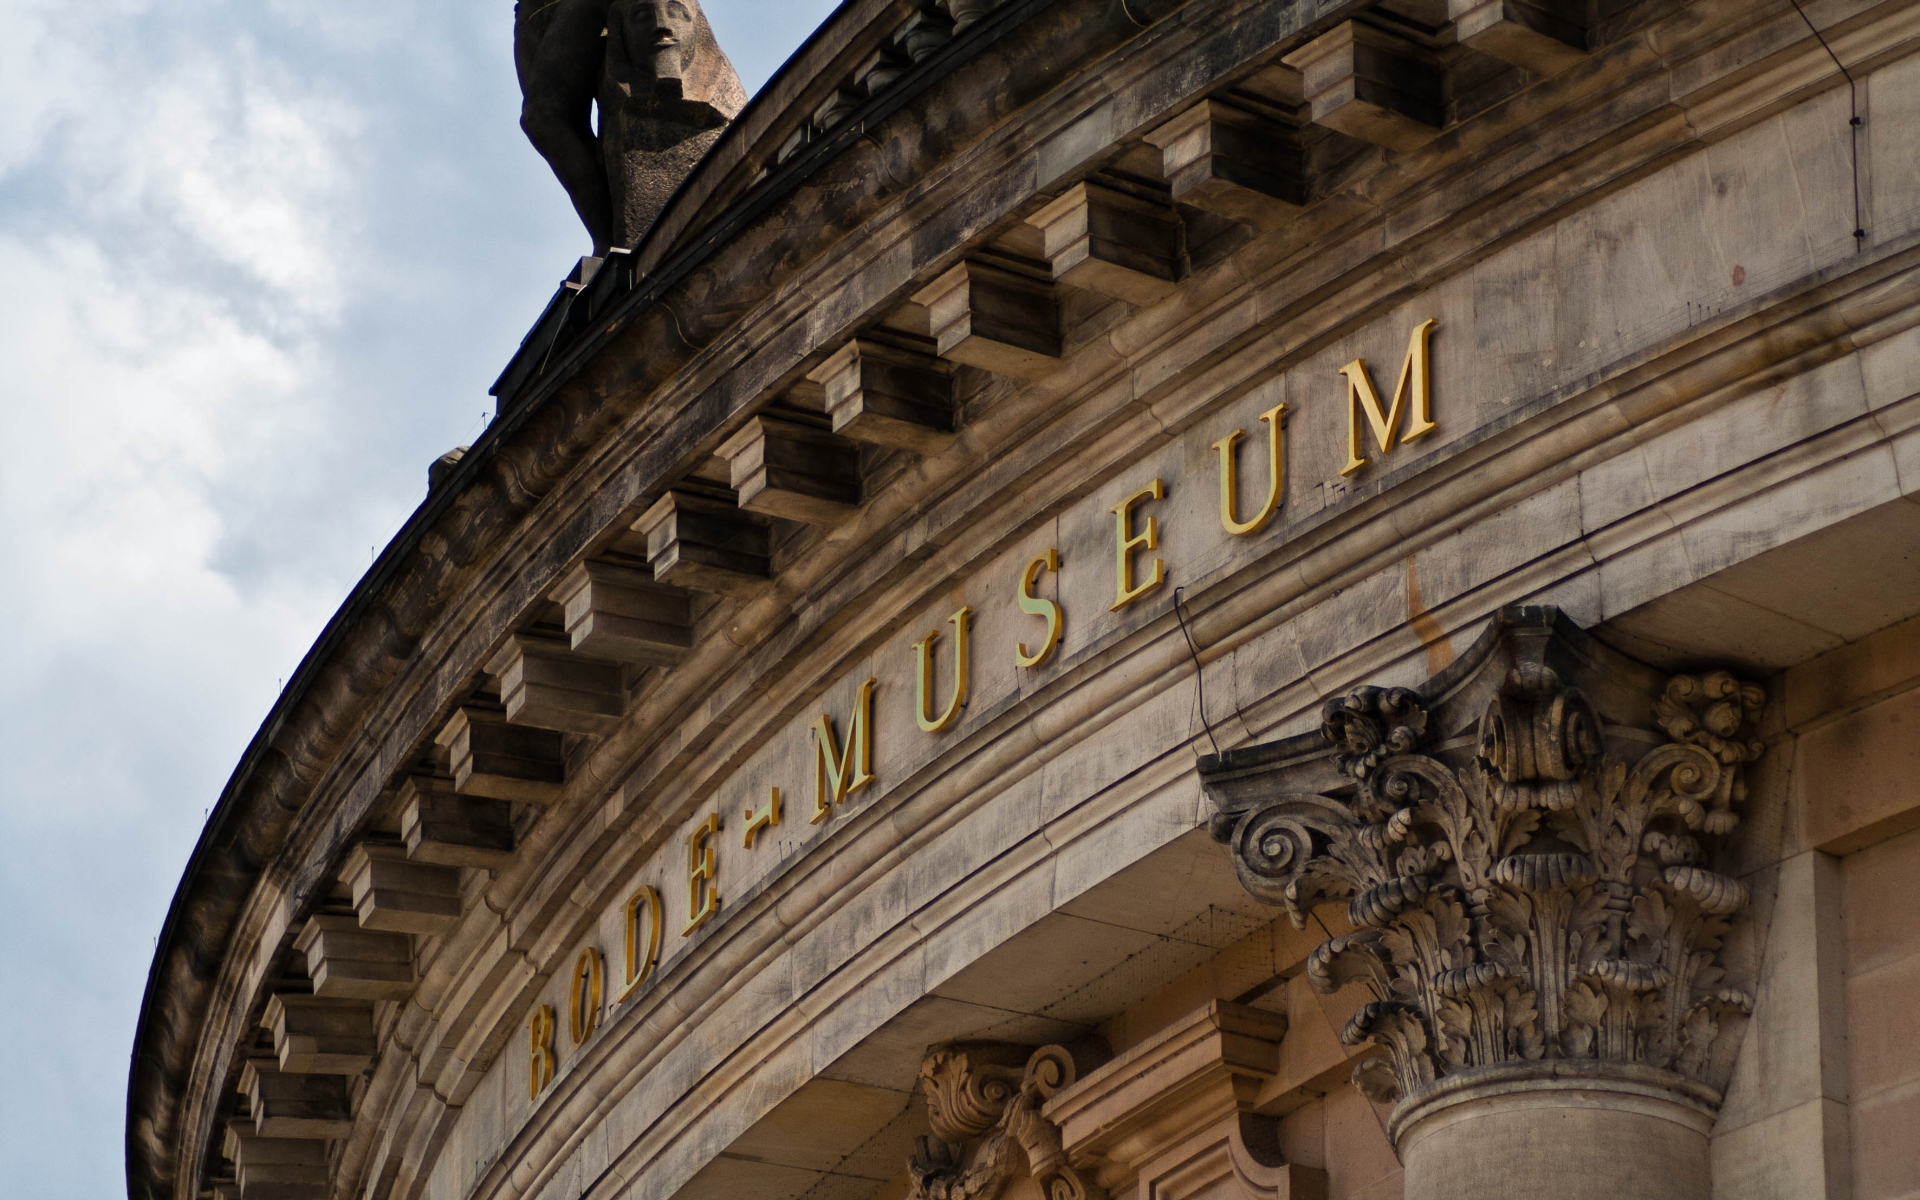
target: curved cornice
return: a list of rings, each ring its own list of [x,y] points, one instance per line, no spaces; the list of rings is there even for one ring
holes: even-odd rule
[[[970,52],[978,70],[930,79],[986,87],[996,101],[884,139],[857,133],[784,187],[778,172],[746,189],[754,152],[782,137],[782,121],[905,5],[849,1],[787,67],[678,195],[637,261],[658,264],[698,249],[687,269],[609,310],[508,409],[405,525],[324,631],[248,748],[201,836],[167,917],[142,1006],[129,1085],[129,1193],[159,1200],[197,1167],[222,1089],[288,929],[329,881],[338,856],[483,668],[492,648],[546,598],[558,574],[594,550],[843,337],[1035,204],[1040,185],[1019,165],[1098,102],[1175,62],[1213,80],[1239,68],[1203,25],[1164,19],[1143,32],[1132,9],[1098,0],[1035,0]],[[640,698],[621,731],[581,755],[566,798],[438,952],[392,1036],[418,1059],[489,1055],[488,1032],[585,922],[550,858],[621,857],[667,835],[671,813],[643,823],[635,797],[658,778],[682,807],[710,788],[731,759],[694,762],[724,727],[772,728],[848,659],[869,649],[956,570],[981,560],[1143,452],[1405,297],[1783,102],[1764,96],[1703,131],[1673,97],[1667,47],[1638,35],[1412,155],[1373,160],[1332,210],[1192,276],[1181,309],[1103,307],[1055,375],[1022,388],[990,387],[992,421],[967,426],[947,452],[891,464],[889,482],[841,526],[797,535],[805,550],[757,596],[710,612],[688,666]],[[1384,471],[1336,506],[1290,525],[1285,545],[1234,577],[1198,580],[1194,627],[1210,659],[1411,543],[1389,500],[1420,494],[1427,539],[1539,488],[1643,422],[1685,406],[1721,403],[1751,379],[1846,350],[1851,334],[1899,307],[1915,251],[1896,244],[1847,272],[1795,280],[1793,296],[1717,315],[1680,339],[1649,344],[1487,424],[1444,463]],[[1191,0],[1269,58],[1356,4]],[[1138,670],[1180,658],[1166,613],[1119,631],[1033,705],[1036,711],[1131,655]],[[1541,127],[1612,147],[1604,168],[1567,190]],[[1802,69],[1797,41],[1749,7],[1741,15],[1791,56],[1787,97],[1832,85]],[[698,216],[716,205],[766,201],[755,217],[731,236],[699,239]],[[1083,73],[1023,80],[1019,65],[1043,54],[1072,58]],[[539,936],[483,963],[481,947],[507,929]],[[1211,399],[1173,401],[1173,376],[1206,377]],[[402,1083],[381,1075],[366,1103],[401,1104]],[[982,526],[976,516],[997,499],[1019,514]],[[824,195],[833,219],[797,222]],[[1605,99],[1617,108],[1587,121],[1576,111]],[[1166,116],[1144,108],[1118,134]]]
[[[437,613],[465,586],[469,572],[569,469],[617,414],[603,397],[557,394],[601,345],[597,339],[542,374],[538,394],[517,396],[413,513],[325,626],[241,756],[197,840],[163,923],[137,1020],[129,1071],[126,1158],[130,1196],[159,1198],[170,1191],[178,1103],[207,1014],[219,1005],[214,978],[227,961],[242,908],[258,882],[260,868],[279,852],[320,773],[361,725],[374,699],[415,652]],[[740,166],[795,119],[829,67],[841,67],[862,41],[898,25],[914,6],[899,0],[847,0],[762,89],[675,195],[639,252],[643,263],[661,264],[727,187],[741,191]],[[633,323],[637,309],[671,326],[666,353],[653,356],[651,379],[630,381],[619,391],[644,394],[696,351],[680,336],[679,317],[660,313],[688,275],[727,244],[711,236],[676,254],[659,287],[640,290],[597,328],[607,338]],[[952,45],[884,101],[893,111],[1052,0],[1022,0]],[[802,184],[865,129],[861,118],[791,162],[728,215],[754,219]],[[748,272],[762,288],[777,281],[781,272]],[[781,256],[789,275],[809,259]]]

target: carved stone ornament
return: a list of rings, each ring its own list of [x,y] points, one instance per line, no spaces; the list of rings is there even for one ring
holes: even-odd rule
[[[611,247],[632,247],[645,233],[677,187],[746,102],[745,92],[696,0],[516,0],[515,63],[523,93],[522,127],[564,187],[593,239],[595,257],[603,257]]]
[[[1354,931],[1321,944],[1308,960],[1308,979],[1321,992],[1362,981],[1375,993],[1341,1033],[1347,1045],[1376,1044],[1386,1052],[1357,1066],[1353,1082],[1374,1100],[1415,1102],[1451,1077],[1502,1064],[1566,1062],[1565,1077],[1595,1065],[1657,1080],[1709,1110],[1718,1106],[1752,997],[1723,983],[1717,955],[1732,918],[1747,906],[1747,887],[1708,865],[1739,821],[1744,769],[1763,749],[1749,734],[1765,695],[1723,671],[1662,678],[1585,636],[1553,608],[1507,609],[1463,660],[1419,690],[1367,687],[1326,704],[1318,749],[1304,738],[1214,756],[1201,766],[1217,808],[1210,830],[1229,846],[1241,882],[1304,928],[1315,906],[1344,898]]]
[[[1034,1048],[989,1042],[967,1042],[937,1048],[921,1063],[920,1082],[927,1098],[932,1137],[918,1139],[917,1151],[910,1163],[911,1200],[995,1200],[1023,1167],[1048,1200],[1104,1200],[1103,1194],[1068,1163],[1057,1127],[1040,1114],[1043,1103],[1076,1079],[1075,1061],[1068,1049],[1055,1045]]]

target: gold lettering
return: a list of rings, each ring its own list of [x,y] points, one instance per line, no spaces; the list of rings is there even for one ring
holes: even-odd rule
[[[621,997],[622,1001],[640,986],[650,975],[657,961],[664,922],[663,908],[658,892],[650,886],[642,886],[628,901],[625,907],[625,980]],[[646,914],[646,931],[643,937],[641,929],[642,909]]]
[[[937,716],[932,713],[933,673],[932,650],[940,635],[938,630],[930,632],[914,645],[916,652],[915,691],[915,715],[920,728],[927,733],[939,733],[948,728],[956,719],[967,698],[969,649],[968,630],[972,607],[964,606],[949,618],[955,628],[954,677],[950,699],[943,712]]]
[[[1340,474],[1351,475],[1366,465],[1367,460],[1363,455],[1362,410],[1383,454],[1392,451],[1396,441],[1414,442],[1437,428],[1431,417],[1429,338],[1437,320],[1430,319],[1417,326],[1411,335],[1406,357],[1388,411],[1383,415],[1379,398],[1363,359],[1356,359],[1338,371],[1347,379],[1347,402],[1349,421],[1349,459]],[[1411,423],[1404,437],[1398,437],[1400,424],[1410,395],[1412,412]]]
[[[1157,500],[1165,498],[1164,482],[1156,477],[1149,486],[1134,493],[1111,508],[1116,517],[1117,543],[1117,565],[1116,598],[1109,611],[1120,611],[1162,584],[1165,578],[1164,560],[1154,559],[1150,578],[1135,586],[1132,554],[1138,549],[1154,550],[1158,547],[1158,519],[1148,516],[1143,533],[1135,535],[1132,530],[1132,510],[1135,505],[1147,499]]]
[[[690,936],[718,912],[721,902],[716,883],[717,860],[715,847],[708,839],[718,834],[721,827],[719,813],[713,813],[689,834],[689,917],[682,936]]]
[[[534,1010],[530,1023],[530,1100],[537,1100],[539,1096],[552,1081],[555,1073],[556,1063],[552,1047],[554,1031],[554,1013],[551,1006],[543,1005]]]
[[[1213,444],[1220,461],[1220,514],[1223,527],[1230,535],[1247,536],[1256,533],[1265,526],[1278,509],[1284,491],[1284,420],[1289,410],[1287,405],[1281,404],[1258,417],[1269,425],[1269,490],[1260,511],[1245,522],[1236,520],[1234,514],[1237,491],[1236,444],[1245,431],[1237,430]]]
[[[598,951],[590,948],[582,951],[574,968],[569,999],[569,1031],[572,1043],[577,1046],[593,1034],[599,1022],[604,980],[604,962]]]
[[[746,809],[743,841],[744,849],[753,850],[758,836],[762,830],[779,826],[781,822],[781,796],[779,787],[771,787],[768,802],[757,810],[750,807]]]
[[[815,744],[816,781],[814,809],[808,823],[816,824],[830,817],[832,803],[842,801],[873,783],[871,733],[872,698],[876,680],[870,679],[862,684],[857,695],[846,744],[843,751],[834,733],[830,715],[822,714],[811,726]]]
[[[1050,658],[1061,638],[1063,615],[1060,605],[1053,601],[1035,595],[1033,591],[1038,573],[1042,570],[1059,571],[1057,548],[1050,548],[1045,554],[1032,560],[1023,571],[1019,587],[1018,604],[1024,613],[1045,618],[1047,623],[1046,638],[1037,651],[1029,654],[1026,643],[1016,643],[1016,662],[1021,668],[1037,668]]]

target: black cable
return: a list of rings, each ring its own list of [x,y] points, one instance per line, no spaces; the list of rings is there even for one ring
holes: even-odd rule
[[[580,290],[574,290],[569,292],[555,326],[554,334],[544,355],[536,375],[544,372],[561,338],[565,333],[574,303],[580,294]]]
[[[1196,668],[1196,677],[1200,715],[1203,726],[1216,755],[1221,753],[1208,721],[1204,690],[1204,672],[1197,654],[1197,648],[1184,619],[1180,606],[1180,595],[1183,589],[1177,586],[1174,590],[1174,611],[1187,643]]]
[[[1788,0],[1849,83],[1850,121],[1854,222],[1853,236],[1857,244],[1866,238],[1862,217],[1858,144],[1858,135],[1863,123],[1858,113],[1856,80],[1806,13],[1799,0]]]

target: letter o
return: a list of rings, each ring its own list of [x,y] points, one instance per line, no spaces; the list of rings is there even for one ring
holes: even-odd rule
[[[572,1043],[577,1046],[593,1034],[599,1022],[604,980],[604,962],[598,951],[590,948],[581,952],[573,970],[568,1010],[569,1028]]]

